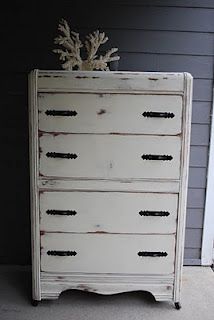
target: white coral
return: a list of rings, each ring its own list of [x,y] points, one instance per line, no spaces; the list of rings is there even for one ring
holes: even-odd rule
[[[70,30],[70,28],[66,20],[62,19],[60,23],[59,22],[58,30],[62,32],[63,35],[59,35],[59,36],[55,38],[55,44],[62,45],[65,49],[66,50],[59,49],[55,49],[52,51],[59,54],[59,59],[64,62],[62,65],[63,68],[67,70],[71,70],[76,66],[80,69],[81,69],[82,61],[80,53],[80,48],[84,46],[83,45],[79,37],[79,34]]]
[[[53,51],[59,55],[59,59],[63,62],[62,67],[66,70],[73,70],[74,67],[80,70],[109,70],[108,65],[109,62],[118,60],[121,58],[118,56],[110,56],[114,53],[118,51],[118,48],[113,48],[107,51],[104,56],[100,55],[100,57],[97,56],[97,52],[101,44],[107,43],[108,39],[104,32],[95,31],[86,36],[85,46],[87,53],[87,59],[82,61],[80,50],[83,46],[78,33],[71,31],[69,26],[66,20],[62,19],[59,24],[58,29],[62,34],[55,38],[55,43],[64,47],[64,49],[54,49]]]

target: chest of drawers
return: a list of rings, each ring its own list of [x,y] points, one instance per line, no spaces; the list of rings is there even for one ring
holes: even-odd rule
[[[33,298],[34,304],[43,299],[56,299],[63,290],[76,289],[105,294],[111,294],[128,291],[143,290],[151,292],[158,301],[171,300],[179,309],[184,238],[190,134],[192,79],[191,75],[184,73],[93,72],[43,71],[33,70],[29,77],[30,141],[32,251]]]

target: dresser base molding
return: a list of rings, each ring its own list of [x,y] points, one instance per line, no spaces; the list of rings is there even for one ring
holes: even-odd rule
[[[123,275],[96,274],[92,275],[81,274],[77,275],[71,274],[66,274],[68,275],[58,273],[54,274],[47,273],[41,272],[41,299],[57,299],[62,292],[68,290],[74,289],[88,292],[92,292],[105,295],[118,294],[118,293],[136,291],[147,291],[151,293],[154,297],[156,301],[173,301],[173,288],[174,276],[158,276],[154,275],[148,276],[137,275],[133,276]]]

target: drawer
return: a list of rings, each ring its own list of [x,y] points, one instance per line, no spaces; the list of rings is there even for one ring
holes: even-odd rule
[[[68,192],[56,192],[40,192],[40,226],[42,231],[61,232],[72,232],[121,233],[172,233],[176,232],[177,205],[178,198],[177,194],[145,193],[109,192],[80,192],[76,191]]]
[[[114,179],[126,178],[131,179],[154,178],[175,179],[179,179],[180,171],[180,154],[181,142],[180,137],[174,136],[136,136],[114,135],[62,134],[57,135],[44,134],[40,138],[40,175],[48,177],[87,178]]]
[[[111,273],[144,274],[169,274],[174,272],[174,265],[175,239],[173,235],[118,235],[114,234],[108,235],[99,235],[59,233],[45,233],[41,238],[41,270],[48,272],[74,272],[97,273]]]
[[[38,97],[39,111],[39,130],[47,132],[87,133],[109,133],[113,132],[118,133],[160,134],[174,135],[181,133],[182,100],[182,96],[158,95],[124,94],[111,94],[65,93],[40,93]]]

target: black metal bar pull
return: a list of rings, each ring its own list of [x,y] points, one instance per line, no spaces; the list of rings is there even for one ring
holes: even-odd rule
[[[166,257],[168,255],[167,252],[157,252],[153,251],[155,252],[151,251],[152,252],[148,251],[139,251],[138,254],[138,256],[143,257]]]
[[[51,152],[47,152],[46,155],[47,157],[52,158],[56,158],[71,159],[76,159],[78,157],[77,154],[71,153],[65,153]]]
[[[151,211],[147,210],[143,211],[141,210],[139,213],[140,216],[146,216],[161,217],[166,217],[170,215],[171,214],[167,211]]]
[[[48,210],[45,212],[49,215],[53,215],[68,216],[73,216],[77,214],[78,213],[74,210]]]
[[[142,114],[144,117],[157,118],[174,118],[175,116],[175,114],[170,112],[156,112],[148,111],[150,112],[145,112]]]
[[[77,254],[77,252],[75,251],[71,251],[55,250],[49,250],[48,252],[47,250],[47,255],[54,256],[76,256]]]
[[[76,111],[68,110],[48,110],[44,113],[46,113],[46,115],[51,116],[76,116],[78,113]]]
[[[170,155],[160,155],[148,154],[144,154],[140,157],[144,160],[157,160],[166,161],[170,161],[174,158]]]

